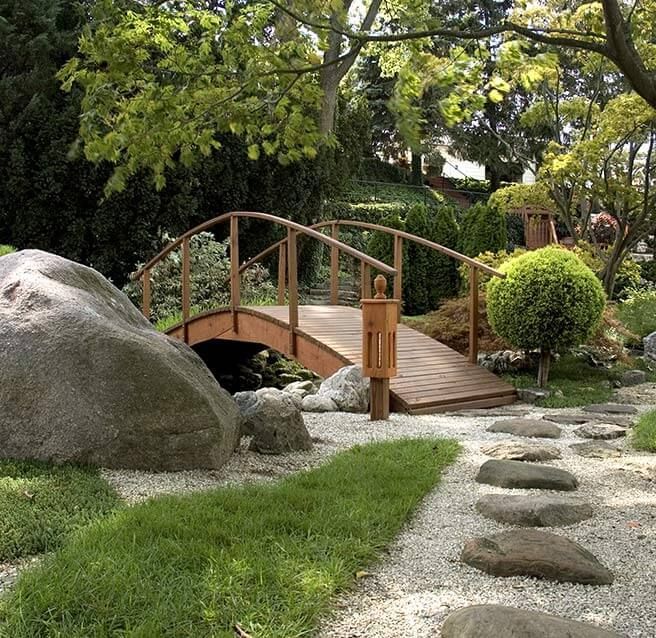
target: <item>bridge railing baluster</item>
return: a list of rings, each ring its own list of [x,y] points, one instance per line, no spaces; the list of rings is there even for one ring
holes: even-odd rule
[[[286,280],[287,274],[287,244],[284,242],[279,245],[278,260],[278,279],[277,300],[277,304],[281,306],[285,305]]]
[[[339,247],[333,245],[331,248],[330,271],[330,305],[338,305],[339,301],[339,264],[340,254]],[[339,239],[339,224],[331,224],[331,237],[338,241]]]
[[[288,248],[288,257],[287,261],[288,269],[288,288],[289,310],[289,324],[290,328],[289,341],[289,348],[291,356],[296,354],[296,330],[298,327],[298,283],[297,260],[297,231],[292,228],[288,228],[288,238],[287,242]]]
[[[146,269],[143,273],[142,280],[142,312],[147,319],[150,319],[151,303],[151,274],[150,269]]]
[[[238,315],[237,310],[241,303],[240,294],[239,250],[239,238],[238,234],[239,230],[238,217],[233,214],[230,218],[230,302],[234,332],[238,333]]]
[[[469,276],[470,298],[470,318],[469,343],[468,354],[470,363],[476,364],[478,359],[478,341],[479,319],[479,300],[478,277],[478,269],[474,266],[470,264]]]
[[[190,242],[189,237],[185,237],[182,244],[182,315],[184,330],[184,339],[185,343],[188,343],[188,323],[190,316]]]

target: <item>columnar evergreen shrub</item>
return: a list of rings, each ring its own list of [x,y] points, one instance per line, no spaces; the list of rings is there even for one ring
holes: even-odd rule
[[[538,380],[540,387],[547,383],[551,352],[579,345],[592,335],[600,321],[605,304],[605,297],[601,283],[591,270],[571,252],[557,247],[547,247],[539,250],[527,253],[502,265],[500,270],[506,274],[505,279],[493,278],[487,285],[487,304],[488,318],[494,331],[517,348],[528,350],[538,349],[541,353]]]
[[[507,238],[506,215],[497,209],[478,202],[464,213],[461,225],[460,244],[460,252],[472,256],[488,251],[494,252],[507,248]]]

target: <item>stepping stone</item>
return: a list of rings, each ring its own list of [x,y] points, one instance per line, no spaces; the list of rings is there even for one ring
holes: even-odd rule
[[[570,525],[590,518],[593,513],[591,505],[580,500],[566,497],[546,495],[520,495],[488,494],[479,499],[476,505],[476,509],[481,515],[499,522],[522,527],[558,527]]]
[[[559,449],[554,446],[535,443],[509,441],[489,444],[482,447],[481,452],[496,459],[524,461],[543,461],[555,459],[560,459],[562,455]]]
[[[627,431],[626,429],[616,425],[601,423],[594,423],[590,422],[581,426],[574,431],[576,435],[583,438],[601,440],[606,440],[619,438],[625,436]]]
[[[569,425],[579,425],[593,421],[601,421],[628,428],[633,427],[636,419],[626,416],[613,416],[605,414],[597,414],[592,413],[588,414],[562,415],[557,414],[553,415],[545,415],[542,419],[560,424]]]
[[[501,533],[467,540],[461,554],[461,561],[480,570],[495,576],[507,577],[512,576],[532,576],[556,581],[595,585],[612,584],[614,575],[590,552],[578,544],[564,537],[547,532],[530,529],[515,529]]]
[[[537,419],[515,418],[517,419],[509,419],[495,422],[493,425],[487,428],[487,432],[502,433],[507,433],[519,436],[534,438],[551,438],[553,439],[560,438],[561,433],[561,429],[552,423]]]
[[[617,457],[621,456],[622,452],[615,447],[604,441],[596,440],[592,440],[570,445],[570,449],[580,456],[591,458],[598,458],[603,459]]]
[[[570,472],[549,466],[533,464],[520,461],[506,460],[488,460],[481,466],[475,480],[479,483],[487,484],[507,488],[524,488],[543,489],[563,491],[572,491],[578,488],[578,480]]]
[[[489,638],[493,636],[501,638],[625,638],[620,634],[591,625],[540,612],[492,604],[490,605],[478,605],[462,608],[450,614],[446,619],[441,630],[441,638]]]
[[[637,414],[637,408],[634,406],[625,404],[607,403],[605,404],[595,404],[587,406],[583,408],[584,412],[607,414],[623,414],[628,415],[633,414]]]

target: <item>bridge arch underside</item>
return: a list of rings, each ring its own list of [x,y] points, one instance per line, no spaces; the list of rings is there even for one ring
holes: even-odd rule
[[[173,327],[166,333],[175,338],[186,341],[198,351],[209,349],[217,356],[250,356],[265,348],[270,348],[292,358],[323,377],[329,376],[343,366],[352,364],[361,365],[362,317],[359,309],[341,306],[299,306],[299,325],[291,341],[288,319],[288,306],[265,306],[256,308],[239,307],[234,315],[228,307],[195,315],[186,324]],[[392,410],[414,414],[435,413],[458,409],[494,407],[511,403],[517,398],[514,388],[483,368],[468,362],[463,356],[437,341],[403,325],[398,325],[398,376],[390,381],[390,401]],[[237,349],[231,349],[229,342],[233,342]]]

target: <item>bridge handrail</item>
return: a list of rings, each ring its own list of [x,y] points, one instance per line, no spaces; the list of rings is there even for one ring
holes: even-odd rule
[[[314,229],[316,225],[306,226],[271,214],[251,211],[233,211],[206,221],[191,229],[170,243],[148,262],[130,276],[132,280],[139,279],[145,271],[150,270],[171,252],[183,244],[184,240],[192,237],[234,217],[255,218],[273,222],[314,238],[332,247],[336,247],[343,252],[369,264],[373,267],[392,276],[396,276],[396,269],[348,245],[326,236]],[[243,265],[239,270],[240,274],[245,269]],[[249,265],[253,264],[253,260],[248,261]],[[286,243],[287,239],[281,240]]]
[[[353,226],[385,233],[415,242],[442,253],[496,277],[505,278],[504,273],[472,258],[434,242],[402,230],[376,224],[354,220],[338,220],[323,221],[312,225],[308,228],[317,229],[332,226]],[[255,263],[267,256],[286,243],[286,239],[281,239],[243,264],[240,268],[240,273]]]

